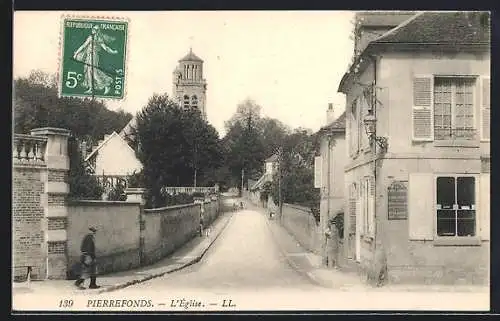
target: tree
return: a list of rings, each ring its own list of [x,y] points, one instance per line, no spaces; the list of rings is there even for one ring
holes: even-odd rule
[[[14,115],[14,131],[18,133],[26,133],[37,127],[59,127],[69,129],[78,139],[85,138],[94,141],[102,139],[105,134],[109,134],[114,131],[120,131],[129,121],[132,117],[131,113],[126,113],[122,110],[114,111],[107,109],[103,102],[86,98],[58,97],[57,80],[56,76],[47,74],[40,71],[32,71],[28,77],[14,80],[13,96]]]
[[[70,168],[68,178],[69,190],[70,188],[69,198],[75,199],[100,200],[104,191],[103,187],[99,183],[95,177],[87,173],[83,164],[81,154],[79,150],[77,141],[74,136],[70,136],[68,140],[68,152],[70,160]]]
[[[238,104],[236,111],[231,118],[227,121],[225,123],[226,132],[229,132],[231,128],[235,127],[237,123],[243,126],[247,125],[248,119],[251,118],[257,124],[261,117],[261,111],[262,107],[253,100],[248,98]]]
[[[320,193],[314,186],[314,157],[316,153],[316,136],[312,134],[310,130],[299,128],[285,137],[282,147],[283,150],[279,166],[281,169],[281,194],[283,203],[291,203],[315,209],[319,206]],[[279,191],[278,176],[277,172],[273,178],[273,185],[271,194],[277,205],[279,201]]]
[[[136,136],[139,146],[136,154],[144,166],[143,172],[145,187],[149,190],[148,206],[162,206],[166,199],[160,190],[166,186],[193,186],[195,181],[206,183],[209,179],[210,173],[221,165],[223,158],[217,131],[202,118],[199,110],[192,109],[186,110],[181,108],[165,94],[161,95],[154,94],[149,100],[146,106],[137,114],[136,122]]]
[[[266,158],[270,156],[275,153],[279,146],[283,144],[286,137],[291,133],[291,129],[287,126],[278,120],[271,118],[265,117],[260,120],[258,125],[260,129],[262,143],[264,147]]]

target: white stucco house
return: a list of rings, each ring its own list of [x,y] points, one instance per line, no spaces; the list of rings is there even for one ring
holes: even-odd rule
[[[138,172],[142,169],[142,165],[138,158],[136,157],[135,152],[125,139],[121,137],[118,133],[114,132],[111,134],[105,136],[103,141],[86,156],[85,161],[95,175],[118,176],[126,176],[131,175],[134,171]]]

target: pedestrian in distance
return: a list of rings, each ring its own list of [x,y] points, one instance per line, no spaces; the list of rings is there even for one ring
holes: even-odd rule
[[[85,280],[90,277],[89,289],[96,289],[101,287],[96,284],[97,273],[96,254],[95,239],[95,235],[97,231],[96,227],[91,226],[89,229],[90,233],[89,233],[83,238],[80,249],[81,251],[80,261],[81,265],[81,272],[78,278],[75,282],[75,285],[80,289],[86,289],[83,285]]]
[[[199,231],[200,237],[202,237],[204,233],[204,207],[202,203],[201,205],[200,216],[199,227]]]
[[[333,218],[328,221],[327,227],[325,233],[325,244],[324,263],[327,267],[334,268],[337,266],[338,246],[339,239],[339,235],[337,227]]]

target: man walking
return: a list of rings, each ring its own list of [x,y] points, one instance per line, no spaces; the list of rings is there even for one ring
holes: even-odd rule
[[[81,244],[81,253],[82,253],[80,258],[81,262],[81,274],[74,284],[81,289],[86,289],[83,286],[84,280],[90,277],[89,289],[96,289],[101,287],[96,284],[96,277],[97,271],[95,249],[95,235],[97,230],[94,226],[89,228],[90,232],[84,238]]]

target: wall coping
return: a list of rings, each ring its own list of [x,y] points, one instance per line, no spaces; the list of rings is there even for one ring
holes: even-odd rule
[[[70,136],[70,130],[62,128],[48,127],[44,127],[42,128],[36,128],[31,130],[31,134],[34,136],[49,135],[55,135]]]
[[[183,204],[168,206],[160,208],[146,209],[144,209],[144,212],[147,213],[154,213],[167,210],[177,209],[190,207],[199,206],[199,204],[193,203],[189,203],[187,204]]]
[[[287,203],[283,203],[283,205],[293,208],[301,210],[308,212],[311,212],[311,209],[307,207],[299,205]]]
[[[100,205],[104,206],[121,205],[129,205],[127,206],[133,205],[135,206],[140,205],[140,202],[124,201],[115,201],[95,200],[69,200],[67,201],[68,205]]]

